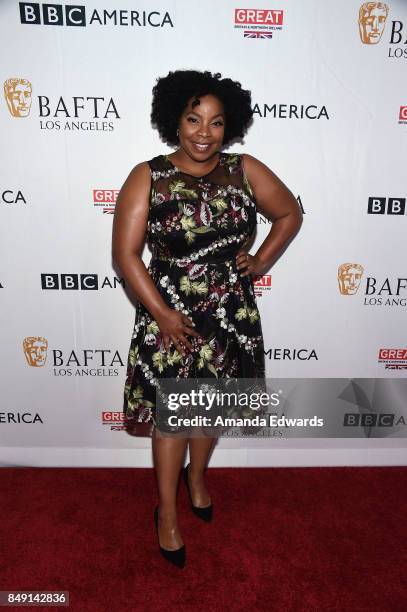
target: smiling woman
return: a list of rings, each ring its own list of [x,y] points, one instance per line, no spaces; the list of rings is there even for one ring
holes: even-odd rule
[[[177,134],[180,145],[182,141],[183,152],[187,152],[194,162],[204,164],[204,170],[209,162],[213,164],[213,157],[218,155],[218,151],[222,145],[224,137],[225,116],[223,103],[216,97],[208,93],[204,98],[204,102],[202,105],[199,97],[189,100],[188,104],[181,116]]]
[[[209,72],[175,71],[158,80],[153,89],[152,122],[166,143],[177,149],[174,153],[163,153],[135,166],[124,183],[117,199],[113,227],[113,257],[127,283],[137,297],[134,327],[129,350],[123,409],[128,423],[137,435],[151,435],[158,488],[159,504],[154,513],[161,553],[169,561],[181,567],[185,564],[185,547],[177,524],[176,503],[177,484],[185,450],[189,447],[190,465],[184,476],[191,498],[193,512],[204,520],[210,520],[212,513],[211,499],[203,477],[214,440],[202,431],[201,436],[166,437],[157,425],[156,391],[160,391],[160,379],[265,379],[265,367],[263,337],[260,316],[255,297],[253,279],[267,270],[301,225],[301,213],[295,197],[266,165],[248,154],[228,153],[221,150],[234,140],[243,137],[252,119],[251,96],[239,83]],[[254,255],[247,252],[256,227],[258,209],[274,221],[270,233]],[[153,254],[147,269],[143,262],[141,254],[146,238]]]

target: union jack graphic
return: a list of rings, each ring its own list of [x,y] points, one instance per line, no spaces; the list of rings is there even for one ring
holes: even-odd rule
[[[244,33],[244,37],[251,38],[258,38],[271,39],[273,35],[273,32],[261,31],[254,31],[250,30],[246,31],[245,29]]]

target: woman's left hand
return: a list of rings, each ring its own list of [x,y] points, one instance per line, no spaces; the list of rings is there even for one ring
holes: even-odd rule
[[[236,256],[236,260],[237,268],[244,271],[239,273],[241,276],[245,276],[249,275],[255,276],[262,275],[266,271],[267,267],[256,255],[252,255],[248,253],[244,249],[240,249]]]

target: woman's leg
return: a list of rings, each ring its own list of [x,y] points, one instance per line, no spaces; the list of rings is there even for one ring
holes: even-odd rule
[[[171,550],[177,549],[183,545],[183,541],[177,523],[176,501],[178,480],[186,448],[188,442],[188,438],[181,437],[179,438],[162,436],[155,427],[152,434],[152,443],[154,463],[158,488],[159,505],[158,520],[159,542],[162,547]]]
[[[200,437],[193,437],[189,439],[189,445],[190,465],[188,471],[192,502],[195,506],[204,507],[211,505],[211,499],[205,485],[204,478],[204,471],[207,465],[210,453],[213,447],[216,438]]]

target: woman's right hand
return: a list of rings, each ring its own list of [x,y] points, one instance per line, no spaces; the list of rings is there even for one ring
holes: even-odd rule
[[[186,338],[186,334],[199,338],[203,337],[193,328],[194,324],[190,317],[176,310],[169,308],[167,308],[162,315],[156,316],[156,321],[160,329],[162,336],[165,350],[168,352],[171,340],[180,354],[184,354],[184,349],[181,344],[184,344],[192,352],[193,347],[189,340]]]

